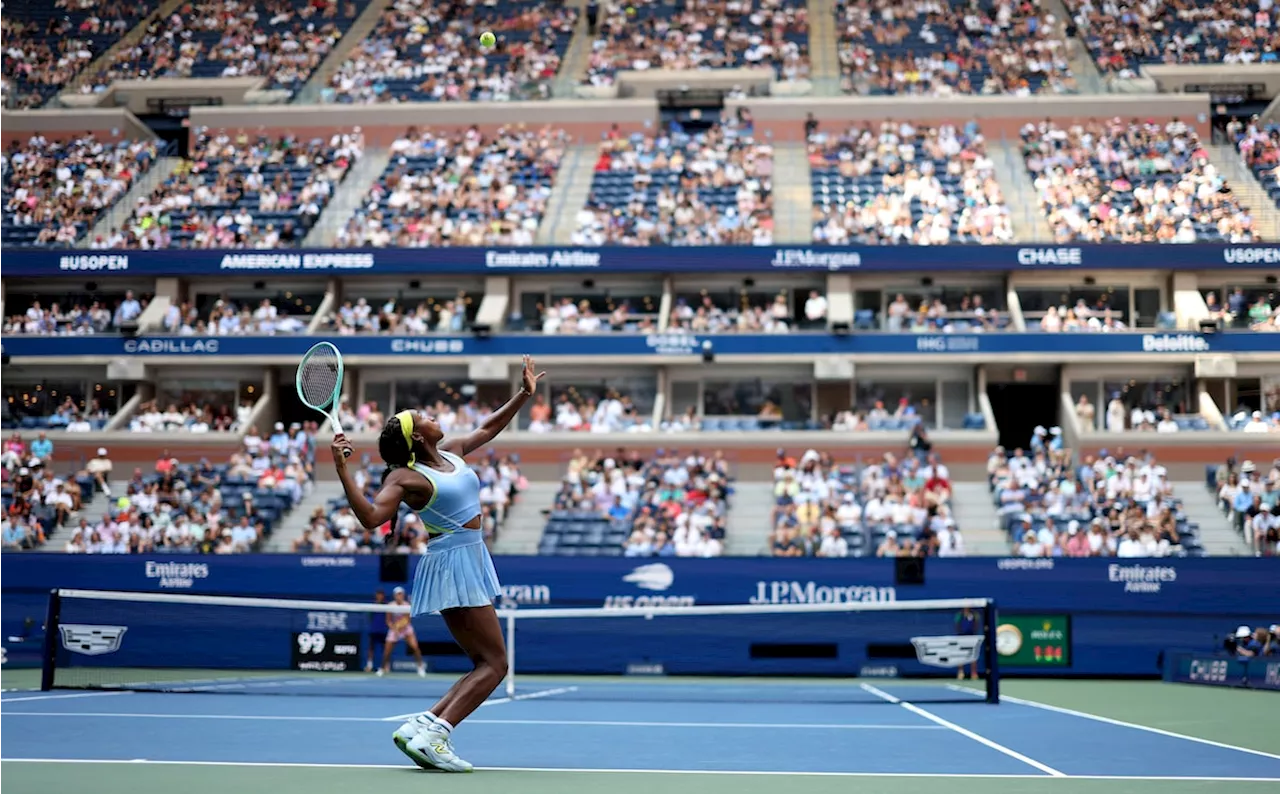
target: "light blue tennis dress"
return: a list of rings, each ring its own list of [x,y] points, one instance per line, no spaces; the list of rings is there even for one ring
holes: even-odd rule
[[[460,456],[441,451],[441,456],[454,467],[452,472],[443,472],[415,462],[410,468],[426,477],[434,485],[434,495],[427,506],[417,512],[432,538],[416,569],[411,598],[412,615],[433,614],[450,608],[490,606],[501,593],[499,580],[490,554],[484,542],[482,529],[468,529],[463,525],[481,513],[479,478]]]

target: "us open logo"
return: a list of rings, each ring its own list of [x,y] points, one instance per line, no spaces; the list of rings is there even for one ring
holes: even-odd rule
[[[118,651],[128,627],[121,626],[108,626],[77,624],[64,624],[59,626],[63,647],[72,652],[92,656],[108,654]]]

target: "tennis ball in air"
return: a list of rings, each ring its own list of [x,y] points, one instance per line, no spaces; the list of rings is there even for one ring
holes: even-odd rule
[[[480,37],[480,42],[483,47],[490,48],[494,47],[496,43],[496,39],[495,34],[489,31],[484,31]]]

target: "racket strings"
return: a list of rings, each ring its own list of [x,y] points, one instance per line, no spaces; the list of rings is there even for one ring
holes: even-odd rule
[[[341,372],[340,359],[334,349],[322,348],[313,352],[300,366],[299,383],[303,400],[312,407],[318,410],[325,410],[334,399]]]

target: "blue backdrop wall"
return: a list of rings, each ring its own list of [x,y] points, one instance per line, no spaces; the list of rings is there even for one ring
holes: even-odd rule
[[[497,563],[507,604],[525,608],[544,606],[602,606],[889,601],[966,597],[995,597],[1002,614],[1069,614],[1072,637],[1068,673],[1158,676],[1160,652],[1169,648],[1207,649],[1235,625],[1280,621],[1280,562],[1264,559],[1107,560],[1103,559],[928,559],[922,585],[897,584],[893,560],[779,560],[755,558],[637,560],[616,558],[499,557]],[[385,570],[381,558],[283,555],[207,556],[87,556],[4,554],[2,562],[3,630],[10,659],[13,639],[30,623],[39,628],[50,588],[76,588],[369,601],[374,590],[393,587],[403,572]],[[608,628],[603,621],[538,630],[547,640],[519,645],[519,664],[528,671],[622,672],[628,664],[659,659],[669,671],[741,673],[779,671],[797,666],[808,672],[847,672],[869,662],[866,645],[901,643],[926,626],[875,619],[812,622],[810,630],[773,621],[741,621],[719,647],[681,650],[692,629],[705,634],[710,624],[685,618]],[[287,666],[291,631],[307,631],[307,615],[295,615],[284,623],[252,625],[231,620],[201,634],[210,647],[170,648],[174,663],[198,650],[203,655],[237,647],[237,663],[268,667]],[[833,631],[858,635],[842,646],[838,660],[787,662],[749,659],[747,645],[782,638],[798,642],[830,637]],[[437,618],[416,622],[424,641],[447,641]],[[117,622],[136,621],[132,647],[143,648],[143,613],[117,613]],[[188,609],[169,617],[202,626],[201,614]],[[111,622],[111,611],[81,616],[85,622]],[[439,670],[464,664],[463,660],[443,658],[434,663]],[[354,621],[349,630],[366,634],[369,626]]]

